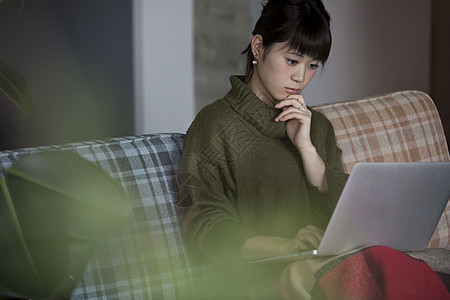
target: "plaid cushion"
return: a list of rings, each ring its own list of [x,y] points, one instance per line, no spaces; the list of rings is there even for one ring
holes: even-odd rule
[[[129,197],[133,213],[132,223],[116,235],[98,243],[97,249],[80,282],[73,292],[72,299],[175,299],[196,298],[214,287],[214,277],[211,268],[189,261],[180,235],[180,213],[174,203],[178,194],[177,172],[183,141],[183,134],[157,134],[140,137],[129,137],[64,145],[22,149],[15,151],[0,151],[0,168],[7,168],[22,155],[33,152],[56,149],[63,150],[73,150],[104,169],[121,184]]]
[[[405,91],[353,101],[335,103],[315,107],[315,109],[325,114],[334,126],[338,144],[343,152],[343,161],[345,170],[349,173],[356,162],[379,162],[394,161],[398,162],[421,161],[449,161],[450,159],[443,129],[436,107],[428,95],[422,92],[414,91]],[[450,204],[447,204],[445,211],[430,242],[429,247],[437,247],[450,248],[449,230],[450,218]]]

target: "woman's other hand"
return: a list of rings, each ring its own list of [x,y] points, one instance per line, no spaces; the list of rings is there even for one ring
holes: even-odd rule
[[[324,231],[312,225],[308,225],[307,227],[300,229],[296,236],[292,240],[292,249],[299,251],[306,250],[317,249],[323,237]]]

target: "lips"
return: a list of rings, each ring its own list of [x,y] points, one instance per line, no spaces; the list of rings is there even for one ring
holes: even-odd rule
[[[291,88],[286,88],[287,93],[292,94],[299,94],[300,92],[300,90],[299,89]]]

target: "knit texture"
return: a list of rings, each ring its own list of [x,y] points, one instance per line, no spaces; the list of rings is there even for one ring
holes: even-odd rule
[[[347,178],[342,166],[340,150],[337,146],[332,125],[322,114],[312,110],[311,140],[326,165],[326,178],[328,185],[328,192],[322,193],[309,183],[304,172],[300,155],[286,135],[286,123],[273,121],[281,111],[273,109],[260,100],[242,80],[242,77],[231,76],[232,88],[224,98],[216,101],[203,109],[192,123],[185,138],[179,172],[179,205],[188,208],[182,226],[184,242],[190,251],[209,261],[227,263],[238,263],[240,255],[240,250],[247,239],[257,235],[270,235],[288,238],[293,238],[300,229],[310,224],[325,228]]]

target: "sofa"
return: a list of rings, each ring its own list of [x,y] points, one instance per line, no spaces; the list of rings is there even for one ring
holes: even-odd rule
[[[213,299],[217,285],[216,276],[212,267],[206,264],[202,264],[189,257],[183,244],[180,227],[184,212],[177,205],[178,192],[177,175],[184,135],[180,133],[159,133],[140,136],[130,136],[52,146],[34,147],[0,152],[0,171],[6,169],[26,154],[52,150],[73,151],[102,168],[120,184],[128,196],[132,212],[132,221],[112,236],[97,242],[96,250],[71,295],[73,299]],[[343,152],[343,162],[346,172],[350,173],[355,163],[364,161],[373,162],[394,161],[398,162],[413,161],[450,161],[447,145],[437,109],[429,96],[421,91],[402,91],[377,96],[316,106],[312,108],[324,113],[334,126],[338,144]],[[450,249],[450,206],[448,203],[429,244],[429,248],[440,248],[447,256]],[[438,271],[450,273],[448,263]]]

